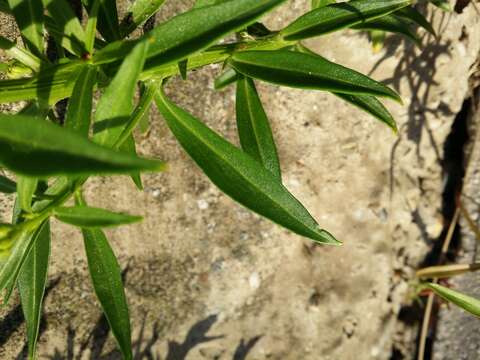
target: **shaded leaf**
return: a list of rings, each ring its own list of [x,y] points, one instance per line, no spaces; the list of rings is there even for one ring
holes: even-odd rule
[[[279,160],[275,143],[268,119],[256,89],[253,80],[247,77],[243,77],[237,81],[236,104],[236,115],[238,132],[242,149],[260,163],[276,177],[281,182],[281,173]]]
[[[402,9],[396,12],[395,11],[395,16],[398,16],[409,20],[420,26],[426,30],[433,35],[436,36],[436,33],[429,21],[417,10],[413,7],[409,6],[409,7],[402,8]]]
[[[9,7],[15,18],[16,23],[21,31],[24,42],[28,49],[32,51],[36,55],[42,57],[44,50],[43,25],[43,7],[42,0],[8,0]]]
[[[187,78],[187,72],[188,60],[186,59],[184,60],[183,60],[178,63],[179,69],[180,74],[183,80],[186,80]]]
[[[86,65],[81,71],[73,89],[72,95],[69,100],[65,123],[65,127],[81,134],[85,137],[88,137],[90,127],[91,119],[92,104],[93,92],[96,81],[97,68],[89,65]]]
[[[16,183],[8,178],[2,175],[0,175],[0,192],[2,193],[11,194],[16,192]]]
[[[301,235],[321,243],[338,244],[332,235],[321,229],[305,208],[288,191],[274,176],[259,163],[212,131],[197,119],[168,100],[163,93],[159,91],[156,98],[157,105],[171,130],[179,142],[205,173],[221,190],[244,206]]]
[[[137,0],[128,8],[127,15],[124,21],[122,21],[121,28],[121,32],[123,36],[127,36],[138,27],[144,24],[151,17],[156,14],[165,1],[166,0]]]
[[[329,61],[322,57],[310,54],[283,50],[275,51],[246,51],[235,53],[229,61],[230,65],[239,72],[250,77],[277,84],[296,88],[322,90],[355,95],[370,95],[386,97],[402,102],[399,95],[388,87],[360,73]]]
[[[353,0],[353,1],[331,4],[311,11],[300,17],[281,31],[281,35],[287,40],[298,40],[313,37],[338,30],[378,18],[391,13],[411,4],[411,0]]]
[[[16,44],[5,38],[0,35],[0,49],[5,50],[5,53],[31,69],[37,72],[40,70],[41,60],[30,52],[26,50],[16,46]]]
[[[320,8],[336,2],[336,0],[312,0],[311,3],[311,8],[314,9]]]
[[[48,267],[50,252],[50,228],[49,223],[47,220],[41,227],[33,245],[20,271],[17,283],[21,301],[22,308],[26,324],[26,328],[28,343],[28,353],[30,359],[35,359],[36,346],[39,330],[43,300],[47,278]]]
[[[448,12],[452,11],[452,7],[449,0],[429,0],[429,2],[430,2],[441,9]]]
[[[23,210],[27,212],[31,212],[32,210],[31,208],[33,196],[37,189],[38,179],[36,178],[24,176],[17,176],[17,192],[19,207]]]
[[[100,33],[105,39],[108,42],[112,42],[121,38],[120,32],[120,28],[118,18],[118,14],[116,4],[116,0],[97,0],[100,2],[99,7],[98,18],[97,23],[97,27]],[[88,11],[89,15],[93,12],[93,8],[95,0],[82,0]]]
[[[233,69],[229,68],[216,79],[215,80],[214,86],[215,90],[220,90],[237,81],[238,80],[238,76],[237,72]]]
[[[116,226],[125,224],[129,224],[141,221],[143,217],[112,212],[108,210],[86,206],[76,206],[74,207],[57,207],[54,211],[55,217],[62,222],[84,228],[95,228]]]
[[[119,148],[121,151],[131,155],[135,155],[137,154],[135,141],[132,134],[131,133]],[[130,176],[135,185],[139,190],[143,190],[143,186],[140,173],[138,172],[133,172],[135,173],[130,173]]]
[[[134,171],[159,171],[163,169],[163,162],[148,160],[125,154],[100,146],[69,130],[58,126],[46,121],[39,121],[35,118],[19,115],[0,115],[0,164],[20,174],[31,176],[44,176],[66,174],[74,175],[91,174],[126,173]]]
[[[196,0],[194,6],[194,8],[199,8],[208,6],[217,5],[225,2],[229,0]]]
[[[476,299],[472,297],[451,289],[442,286],[437,284],[432,283],[424,284],[424,287],[433,290],[437,295],[459,307],[468,312],[480,318],[480,300]]]

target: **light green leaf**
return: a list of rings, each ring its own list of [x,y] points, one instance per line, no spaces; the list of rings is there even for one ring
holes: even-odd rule
[[[161,171],[164,166],[162,162],[143,159],[106,148],[92,142],[76,133],[46,121],[39,121],[35,118],[19,115],[0,115],[0,164],[17,173],[29,176],[45,176],[66,174],[73,175],[105,174],[112,173],[128,173],[134,171]]]
[[[7,55],[15,59],[21,63],[27,66],[31,69],[37,72],[40,70],[41,60],[27,50],[21,48],[16,46],[16,44],[5,38],[0,35],[0,49],[3,49]]]
[[[353,70],[331,62],[321,57],[310,54],[283,50],[275,51],[247,51],[235,53],[229,61],[230,66],[239,72],[247,76],[280,85],[298,88],[320,90],[357,95],[371,95],[385,97],[401,102],[399,95],[388,87],[364,75]]]
[[[17,24],[22,34],[24,42],[28,49],[38,56],[43,57],[44,46],[43,29],[43,6],[41,0],[8,0],[9,7],[14,15]]]
[[[2,175],[0,175],[0,192],[3,193],[7,194],[11,194],[16,192],[16,183],[8,178]]]
[[[409,23],[402,19],[402,18],[391,15],[387,15],[380,18],[356,25],[352,26],[352,29],[361,30],[377,30],[389,32],[396,33],[403,35],[414,42],[417,46],[421,47],[421,42],[415,33],[409,28]]]
[[[312,0],[311,3],[311,8],[314,9],[320,8],[336,2],[336,0]]]
[[[398,11],[393,15],[398,16],[404,18],[411,21],[420,26],[426,30],[433,35],[436,36],[435,30],[433,28],[429,21],[417,10],[413,7],[409,6],[409,7],[402,8],[402,9]]]
[[[84,228],[97,228],[117,226],[125,224],[129,224],[141,221],[143,217],[112,212],[108,210],[86,206],[76,206],[74,207],[57,207],[54,211],[54,216],[62,222]]]
[[[424,287],[433,290],[437,295],[461,308],[470,313],[480,318],[480,300],[476,299],[472,297],[451,289],[442,286],[437,284],[432,283],[424,284]]]
[[[112,147],[118,139],[134,108],[133,99],[135,92],[138,79],[143,67],[148,48],[148,42],[144,41],[139,43],[124,60],[120,68],[100,99],[96,111],[94,141],[105,146]]]
[[[122,21],[121,28],[121,32],[124,37],[128,35],[132,32],[138,27],[144,24],[151,17],[156,14],[165,1],[166,0],[136,0],[129,8],[126,16],[124,21]]]
[[[338,3],[325,6],[321,8],[315,9],[305,14],[296,20],[281,31],[281,35],[287,40],[298,40],[313,37],[332,32],[384,16],[411,4],[411,0],[353,0],[353,1]]]
[[[120,28],[118,18],[118,14],[116,4],[116,0],[100,0],[100,10],[99,8],[97,27],[100,33],[108,42],[112,42],[120,39]],[[94,1],[96,0],[82,0],[87,9],[88,13],[91,14],[93,9]]]
[[[31,208],[33,196],[35,193],[37,188],[38,180],[37,178],[30,177],[18,175],[17,178],[17,192],[19,207],[23,210],[27,212],[32,212],[32,208]]]
[[[97,69],[93,66],[85,65],[79,75],[71,97],[69,100],[65,123],[65,127],[81,134],[85,137],[88,137],[90,127],[91,119],[92,104],[93,92],[96,81]]]
[[[99,10],[100,4],[100,0],[93,0],[93,4],[89,13],[88,19],[86,27],[86,42],[85,46],[88,53],[92,54],[94,48],[96,36],[98,17]]]
[[[282,185],[280,181],[260,164],[245,153],[222,138],[197,119],[168,100],[162,92],[158,92],[156,98],[157,105],[171,130],[182,146],[211,180],[224,192],[242,205],[279,224],[301,235],[321,243],[334,244],[339,244],[332,235],[319,227],[317,223],[295,197]]]
[[[279,160],[275,143],[268,119],[263,107],[255,86],[253,80],[247,77],[243,77],[237,81],[236,104],[236,115],[238,132],[242,149],[260,163],[276,177],[281,182],[281,172]]]
[[[214,86],[215,90],[220,90],[237,81],[238,80],[238,76],[237,72],[233,69],[230,68],[227,70],[216,79],[215,78]]]
[[[69,3],[65,0],[42,0],[44,5],[45,6],[55,22],[61,30],[62,35],[61,43],[64,48],[80,57],[87,53],[85,46],[86,39],[84,30],[81,25],[79,20],[74,13]]]
[[[17,284],[19,290],[22,308],[26,324],[27,337],[28,341],[28,349],[29,359],[35,359],[36,345],[39,332],[43,299],[45,291],[50,253],[50,227],[47,220],[41,227],[33,245],[20,271]]]

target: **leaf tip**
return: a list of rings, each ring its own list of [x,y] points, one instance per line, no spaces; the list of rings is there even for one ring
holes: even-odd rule
[[[320,229],[318,233],[319,236],[318,237],[316,240],[321,243],[324,244],[337,246],[341,246],[344,244],[343,243],[337,240],[332,234],[327,231],[323,229]]]

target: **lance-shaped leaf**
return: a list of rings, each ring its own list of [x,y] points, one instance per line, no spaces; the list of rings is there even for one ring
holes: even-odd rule
[[[434,283],[429,283],[424,285],[424,287],[432,290],[438,295],[444,299],[450,302],[468,312],[480,318],[480,300],[477,299],[459,292]]]
[[[322,57],[310,54],[283,50],[275,51],[245,51],[236,53],[230,58],[229,64],[239,72],[247,76],[280,85],[305,89],[312,89],[357,95],[371,95],[385,97],[401,102],[399,95],[388,87],[356,71],[331,62]]]
[[[429,2],[430,2],[441,9],[448,12],[452,11],[452,8],[450,4],[450,0],[429,0]]]
[[[76,79],[79,73],[79,63],[73,62],[67,64],[52,67],[43,71],[36,76],[29,78],[9,80],[4,80],[0,81],[0,103],[7,103],[24,100],[40,100],[53,104],[62,99],[70,96]]]
[[[224,192],[242,205],[277,223],[301,235],[321,243],[334,244],[339,244],[332,235],[322,229],[303,206],[281,183],[272,173],[264,168],[261,164],[214,132],[197,119],[168,100],[164,94],[159,91],[156,97],[157,106],[165,119],[169,127],[182,146],[211,180]]]
[[[44,5],[47,9],[63,35],[61,41],[62,46],[71,52],[79,56],[83,55],[87,52],[85,46],[85,41],[86,39],[84,30],[69,4],[66,0],[42,0]]]
[[[100,0],[93,0],[91,8],[88,15],[88,19],[86,27],[86,35],[85,33],[86,39],[85,46],[88,53],[91,54],[93,51],[95,43],[97,28],[99,8],[100,6]]]
[[[311,8],[314,9],[320,8],[334,3],[337,1],[335,0],[312,0],[311,3]]]
[[[413,41],[417,46],[421,46],[420,40],[415,33],[409,28],[409,23],[402,19],[402,18],[391,15],[387,15],[380,18],[356,25],[352,26],[353,29],[362,30],[378,30],[388,32],[397,33],[403,35]]]
[[[26,328],[28,343],[28,353],[30,359],[35,359],[36,346],[39,330],[43,300],[47,278],[48,267],[50,252],[50,228],[49,223],[47,220],[41,227],[33,245],[20,271],[17,283],[21,301],[22,308],[26,324]]]
[[[15,43],[1,36],[0,37],[0,49],[4,49],[6,54],[17,60],[24,65],[37,72],[40,70],[41,60],[37,57],[28,51],[20,47],[17,47]],[[6,69],[8,71],[8,65]]]
[[[404,8],[403,8],[395,13],[395,16],[398,16],[409,20],[420,26],[426,30],[433,35],[436,36],[435,30],[433,28],[430,22],[416,9],[413,7],[409,6]]]
[[[17,176],[17,190],[18,202],[21,209],[27,212],[31,212],[33,208],[31,208],[33,196],[37,188],[38,180],[37,178],[24,176]]]
[[[144,24],[151,17],[156,14],[165,1],[166,0],[136,0],[129,8],[126,16],[121,25],[121,30],[122,36],[127,36],[138,27]]]
[[[142,41],[128,54],[114,78],[101,97],[97,106],[94,131],[94,140],[98,143],[109,147],[113,146],[121,134],[124,127],[134,109],[133,99],[135,92],[138,79],[143,67],[148,47],[148,42]]]
[[[279,160],[276,147],[270,125],[254,83],[252,79],[247,77],[243,77],[237,81],[236,104],[236,115],[239,138],[243,150],[248,154],[258,161],[281,182],[281,173]]]
[[[227,70],[217,78],[215,79],[214,86],[215,90],[220,90],[237,81],[239,77],[237,72],[233,69],[230,68]]]
[[[129,224],[141,221],[143,217],[112,212],[108,210],[86,206],[77,206],[73,207],[59,207],[54,210],[54,214],[57,219],[63,222],[83,228],[96,228],[117,226],[125,224]]]
[[[137,155],[135,141],[132,133],[127,138],[122,144],[119,148],[121,151],[132,155]],[[139,172],[135,172],[130,174],[131,178],[138,190],[143,190],[143,185],[140,173]]]
[[[0,115],[0,164],[13,171],[28,176],[45,176],[66,174],[71,175],[78,175],[120,173],[128,173],[134,171],[159,171],[163,169],[163,163],[158,161],[143,159],[106,148],[92,142],[76,133],[46,121],[39,121],[35,118],[21,115]]]
[[[335,31],[381,17],[411,4],[411,0],[353,0],[353,1],[338,3],[325,6],[311,11],[305,14],[296,20],[281,31],[281,35],[287,40],[298,40],[317,36]]]
[[[8,178],[2,175],[0,175],[0,192],[3,193],[7,194],[11,194],[16,192],[16,183]]]
[[[146,34],[138,42],[148,38],[149,46],[147,66],[157,66],[168,63],[177,62],[184,59],[188,56],[211,45],[228,34],[244,28],[255,20],[286,0],[230,0],[219,4],[190,10],[172,18]],[[94,62],[99,63],[116,61],[131,49],[135,42],[125,42],[123,43],[113,43],[100,51],[94,56]]]
[[[71,98],[69,99],[68,108],[65,121],[65,127],[81,134],[85,137],[88,137],[90,127],[91,119],[92,104],[93,92],[96,81],[97,68],[87,65],[81,71],[75,84]]]
[[[43,7],[42,0],[8,0],[8,5],[14,16],[17,24],[22,34],[25,43],[28,49],[35,53],[38,56],[42,57],[44,49],[43,26]]]
[[[114,253],[109,244],[107,239],[104,234],[100,229],[82,229],[90,274],[95,292],[104,312],[114,336],[117,341],[125,360],[132,360],[131,337],[131,332],[128,307],[123,287],[120,268]]]
[[[108,42],[112,42],[121,38],[120,33],[120,28],[118,18],[118,14],[116,4],[116,0],[98,0],[100,4],[98,16],[97,27],[100,33]],[[88,11],[89,15],[92,14],[92,10],[94,5],[95,0],[82,0]]]

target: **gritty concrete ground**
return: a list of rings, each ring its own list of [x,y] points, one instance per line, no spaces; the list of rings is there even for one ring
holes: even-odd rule
[[[423,45],[421,50],[395,36],[390,37],[384,49],[374,55],[366,35],[347,30],[306,43],[327,58],[360,71],[397,88],[404,100],[405,106],[385,101],[400,125],[399,137],[364,113],[325,93],[303,91],[258,84],[278,144],[285,186],[302,201],[320,223],[345,243],[339,248],[317,246],[245,210],[217,190],[182,151],[155,109],[151,115],[151,128],[147,135],[138,135],[139,152],[168,161],[170,167],[166,173],[144,176],[145,192],[138,192],[127,177],[94,178],[86,184],[89,204],[146,216],[143,223],[107,231],[124,272],[138,359],[321,359],[390,359],[393,344],[408,359],[412,354],[416,330],[396,320],[402,306],[411,302],[408,284],[419,262],[438,237],[444,226],[441,211],[443,144],[468,92],[468,81],[480,50],[480,19],[472,5],[459,14],[429,13],[439,34],[438,40],[421,32]],[[55,222],[50,280],[39,346],[41,358],[62,359],[119,359],[89,282],[81,237],[76,229]],[[212,84],[221,67],[214,65],[190,74],[187,82],[176,79],[170,89],[174,100],[235,143],[234,88],[215,93]],[[21,354],[25,335],[17,302],[3,311],[0,323],[0,359],[14,359]],[[308,1],[290,1],[269,17],[268,24],[275,28],[304,12]],[[188,7],[190,3],[167,1],[159,20]],[[2,220],[8,220],[12,198],[2,199]]]

